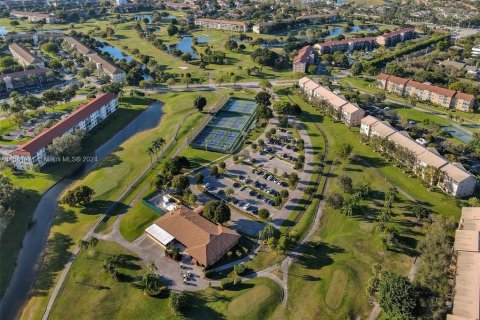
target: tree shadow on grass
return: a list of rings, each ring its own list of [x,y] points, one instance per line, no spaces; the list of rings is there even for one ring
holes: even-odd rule
[[[111,153],[102,160],[92,171],[96,171],[104,168],[108,168],[113,167],[117,165],[119,165],[123,162],[120,157],[113,153]],[[123,150],[123,148],[119,147],[113,152],[117,152]]]
[[[94,215],[106,213],[110,215],[116,215],[128,209],[128,205],[120,202],[101,200],[96,200],[86,205],[80,210],[82,214],[90,215]]]
[[[207,305],[207,303],[212,302],[229,302],[232,300],[214,291],[207,298],[203,296],[199,295],[194,292],[186,292],[187,298],[187,303],[188,307],[185,313],[186,318],[191,319],[214,319],[223,320],[227,318],[222,314]]]
[[[53,220],[52,225],[52,226],[59,225],[66,223],[72,224],[77,222],[79,220],[75,211],[62,206],[59,206]]]
[[[311,242],[309,242],[304,245],[300,254],[295,255],[291,255],[301,266],[307,269],[313,269],[317,270],[329,265],[334,262],[332,256],[336,254],[342,253],[345,251],[343,248],[325,243],[316,246]],[[319,280],[318,278],[313,280]]]
[[[63,270],[71,255],[70,248],[73,244],[73,241],[71,237],[60,233],[55,233],[48,241],[46,246],[41,275],[39,278],[32,295],[37,296],[44,296],[48,294],[48,290],[54,286],[54,279],[59,271]]]

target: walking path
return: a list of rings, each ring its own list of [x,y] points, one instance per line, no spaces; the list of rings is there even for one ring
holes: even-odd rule
[[[94,232],[98,226],[105,218],[116,206],[116,204],[121,202],[129,194],[131,190],[146,174],[154,165],[153,161],[141,172],[135,178],[124,190],[115,202],[101,215],[83,238],[84,241],[95,235],[100,236]],[[47,320],[54,304],[63,285],[73,263],[80,250],[81,249],[77,246],[73,251],[59,278],[51,295],[45,311],[42,317],[42,320]],[[163,151],[161,156],[166,153],[177,139],[178,132],[184,122],[192,113],[188,113],[176,127],[175,133],[167,147]],[[121,219],[119,217],[115,223],[117,229]],[[123,236],[120,240],[119,241],[123,240]]]

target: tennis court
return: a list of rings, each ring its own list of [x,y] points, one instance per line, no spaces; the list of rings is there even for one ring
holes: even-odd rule
[[[254,101],[248,100],[230,98],[227,102],[214,116],[193,140],[190,145],[195,148],[219,152],[233,152],[235,147],[242,137],[244,132],[247,132],[255,121],[254,113],[256,109],[256,105]]]
[[[224,107],[223,110],[227,111],[240,113],[244,114],[251,115],[255,112],[257,106],[255,102],[255,101],[248,100],[230,99]]]

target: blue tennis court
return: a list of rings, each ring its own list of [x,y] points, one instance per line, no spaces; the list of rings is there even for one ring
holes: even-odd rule
[[[195,148],[227,153],[232,151],[242,137],[244,132],[247,132],[255,120],[254,114],[256,109],[256,103],[251,100],[238,99],[230,98],[225,104],[214,116],[193,140],[190,145]]]

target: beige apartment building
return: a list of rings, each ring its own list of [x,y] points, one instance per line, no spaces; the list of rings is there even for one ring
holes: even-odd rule
[[[45,63],[39,58],[28,50],[28,49],[23,46],[16,43],[12,43],[14,44],[9,45],[9,50],[16,61],[23,66],[34,66],[39,68],[43,68],[45,67]]]
[[[412,80],[382,73],[377,76],[377,86],[382,89],[388,92],[394,93],[401,96],[414,97],[422,101],[428,101],[436,105],[442,106],[446,108],[455,108],[464,111],[474,110],[475,106],[475,97],[472,95],[436,86],[426,83],[422,83]]]
[[[360,133],[368,138],[374,137],[378,137],[392,141],[396,145],[407,149],[415,156],[416,162],[413,169],[422,176],[425,169],[429,167],[440,169],[441,175],[437,186],[444,192],[455,197],[463,197],[472,195],[474,193],[477,181],[476,177],[470,173],[459,163],[452,163],[443,157],[434,149],[428,149],[419,144],[415,141],[405,132],[399,132],[389,125],[372,116],[367,116],[361,120]]]
[[[248,32],[248,26],[246,22],[240,21],[231,20],[213,19],[203,18],[195,19],[195,25],[204,28],[224,30],[243,32]]]

